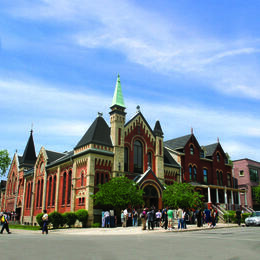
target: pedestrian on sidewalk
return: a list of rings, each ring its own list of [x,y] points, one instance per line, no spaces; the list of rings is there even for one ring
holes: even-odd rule
[[[241,224],[241,211],[239,209],[236,211],[236,215],[238,226],[242,225]]]
[[[178,231],[180,228],[183,229],[183,210],[179,207],[177,211],[177,215],[178,225]]]
[[[141,214],[140,213],[140,217],[142,222],[142,230],[146,230],[146,224],[147,216],[147,212],[145,208],[144,208]]]
[[[216,219],[216,214],[214,209],[211,208],[211,222],[212,220],[211,227],[214,228],[215,228],[216,224],[215,217]]]
[[[162,215],[163,225],[162,227],[166,228],[164,229],[167,230],[168,224],[168,217],[167,210],[168,212],[168,207],[167,207],[162,211]]]
[[[9,226],[7,214],[4,212],[5,213],[1,213],[0,216],[2,228],[0,233],[3,234],[4,229],[6,229],[7,233],[10,234],[11,234],[10,229],[9,231]]]
[[[48,232],[48,216],[46,208],[45,210],[43,210],[44,215],[42,216],[43,224],[42,234],[44,234],[45,231],[47,236]]]
[[[173,228],[173,210],[171,206],[167,212],[168,216],[168,230],[170,230],[170,232]]]

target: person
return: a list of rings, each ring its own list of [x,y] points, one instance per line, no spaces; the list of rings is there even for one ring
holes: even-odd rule
[[[179,207],[177,211],[177,215],[178,225],[178,231],[180,228],[183,229],[183,210]]]
[[[241,211],[239,209],[236,211],[236,215],[238,226],[242,225],[241,224]]]
[[[140,213],[140,217],[142,222],[142,230],[146,230],[146,220],[147,218],[146,209],[144,208],[141,214]]]
[[[148,225],[148,229],[149,231],[151,227],[153,231],[154,229],[154,215],[155,215],[153,207],[152,209],[151,207],[147,214]]]
[[[124,225],[124,212],[125,211],[121,210],[121,218],[122,228]]]
[[[165,225],[161,226],[165,228],[166,231],[168,227],[168,217],[167,210],[168,212],[168,207],[166,207],[162,212],[162,219],[164,224]]]
[[[106,210],[104,214],[105,220],[105,227],[110,227],[110,214],[108,210],[107,211]]]
[[[158,208],[158,211],[156,213],[156,226],[159,227],[160,227],[161,220],[162,214]]]
[[[196,213],[197,223],[197,227],[201,227],[202,225],[202,212],[200,208],[199,208]]]
[[[44,213],[42,217],[43,222],[43,226],[42,233],[43,235],[45,231],[47,236],[48,232],[48,216],[46,208],[44,211],[43,209],[43,213]]]
[[[216,223],[215,219],[216,215],[215,210],[211,208],[211,221],[212,221],[211,226],[213,229],[216,225]]]
[[[138,224],[138,212],[134,209],[132,213],[132,215],[133,219],[132,217],[133,222],[133,226],[137,226]]]
[[[126,208],[123,213],[124,213],[124,221],[123,224],[124,222],[124,227],[127,227],[128,211],[127,208]]]
[[[206,208],[204,212],[205,214],[206,222],[208,225],[209,226],[210,226],[211,220],[211,214],[210,210]]]
[[[7,233],[10,234],[11,234],[10,230],[9,229],[9,224],[8,222],[6,213],[1,213],[0,215],[2,216],[0,216],[2,228],[0,233],[3,234],[4,229],[6,229]]]
[[[170,230],[171,231],[173,227],[173,211],[171,207],[170,207],[168,211],[167,210],[168,220],[168,230]]]
[[[132,226],[132,214],[131,209],[128,209],[128,215],[127,226]]]
[[[183,229],[187,229],[187,225],[186,221],[188,218],[189,217],[186,209],[183,210],[182,219]]]

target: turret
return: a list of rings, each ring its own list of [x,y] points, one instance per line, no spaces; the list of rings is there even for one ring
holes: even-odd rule
[[[164,166],[163,141],[163,133],[159,120],[157,120],[154,129],[154,134],[156,138],[156,142],[155,159],[155,170],[157,177],[161,180],[165,179],[164,178],[164,173],[163,168],[164,170]]]
[[[124,167],[124,131],[125,117],[126,113],[125,112],[125,107],[122,92],[121,84],[119,75],[118,74],[116,86],[110,112],[110,119],[111,129],[110,133],[113,144],[114,150],[114,156],[113,173],[113,177],[122,175],[122,174]]]

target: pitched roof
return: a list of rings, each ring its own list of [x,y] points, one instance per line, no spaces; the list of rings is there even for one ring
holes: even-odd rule
[[[92,124],[84,135],[78,143],[74,149],[77,149],[91,143],[95,144],[108,146],[112,146],[112,143],[110,135],[110,129],[105,121],[102,116],[100,116],[96,118],[96,119]]]
[[[184,148],[188,141],[192,135],[190,134],[188,135],[187,135],[177,138],[166,141],[164,143],[165,146],[168,147],[173,150]]]
[[[60,154],[63,155],[55,160],[52,160],[50,163],[48,160],[48,167],[50,167],[57,164],[67,161],[71,159],[74,153],[74,151],[69,151],[71,152],[65,152]],[[50,151],[47,152],[46,150],[47,154],[47,156]],[[52,159],[54,159],[55,156],[54,155]]]
[[[154,132],[155,136],[158,136],[163,137],[163,133],[159,120],[157,120],[154,128]]]
[[[171,155],[167,149],[165,147],[164,149],[164,162],[165,164],[169,164],[171,165],[179,168],[180,166]]]
[[[112,106],[110,107],[113,107],[115,105],[121,106],[121,107],[125,108],[125,107],[122,91],[120,79],[120,78],[119,74],[117,78],[116,86],[112,102]]]
[[[35,148],[33,138],[32,132],[31,130],[30,136],[28,140],[27,144],[22,157],[21,164],[26,165],[33,165],[36,161],[37,157],[36,156]]]
[[[211,144],[206,146],[202,146],[202,148],[206,150],[206,157],[209,156],[213,156],[214,153],[219,143],[213,143],[215,144]]]
[[[46,150],[46,152],[48,159],[48,164],[49,164],[55,161],[60,158],[65,156],[66,155],[65,153],[61,153],[48,150]]]

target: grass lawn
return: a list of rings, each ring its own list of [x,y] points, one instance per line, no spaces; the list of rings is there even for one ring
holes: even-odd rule
[[[31,230],[39,230],[42,229],[38,226],[34,226],[24,225],[14,224],[16,225],[9,224],[9,228],[12,229],[16,229]]]

